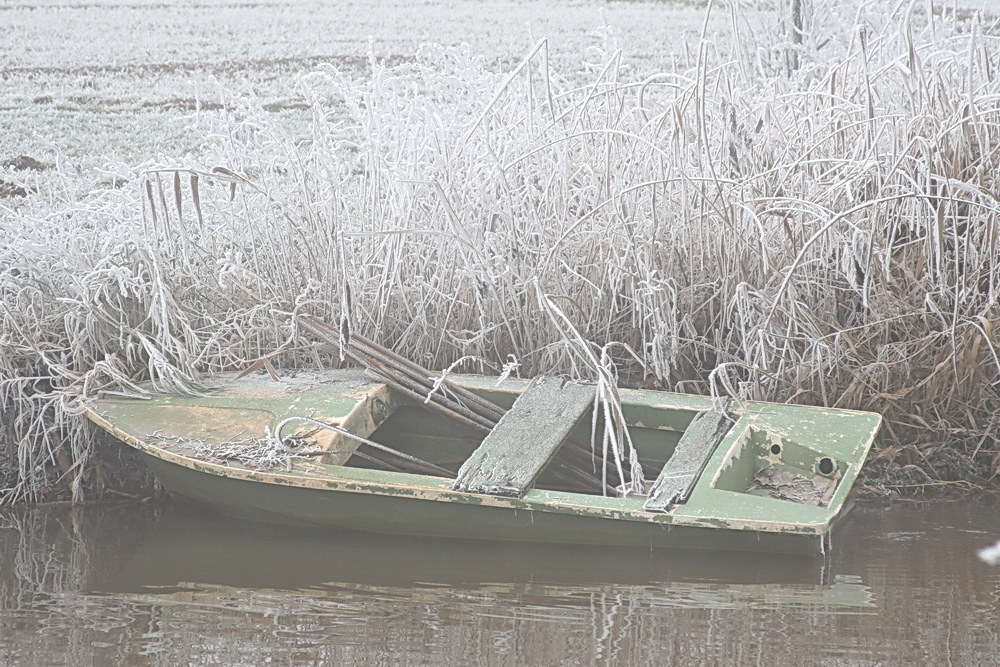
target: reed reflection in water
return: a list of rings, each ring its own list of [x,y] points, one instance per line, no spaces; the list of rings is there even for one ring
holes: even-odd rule
[[[980,664],[998,653],[1000,572],[977,562],[974,549],[991,541],[988,507],[965,505],[861,507],[836,534],[833,554],[813,559],[752,555],[498,544],[284,530],[225,520],[177,506],[139,505],[2,511],[0,521],[0,664],[172,665],[181,664],[560,664],[801,664],[819,661],[895,664],[942,662]]]

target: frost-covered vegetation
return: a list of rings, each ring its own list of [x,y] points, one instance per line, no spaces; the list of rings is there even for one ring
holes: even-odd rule
[[[623,45],[609,37],[572,68],[551,64],[546,40],[503,71],[467,48],[424,46],[413,60],[387,66],[375,59],[363,80],[323,65],[297,78],[296,93],[312,114],[307,137],[288,132],[253,98],[235,98],[225,114],[201,119],[209,152],[197,160],[177,158],[136,173],[105,174],[102,187],[67,170],[50,169],[28,196],[0,198],[0,406],[4,410],[0,447],[9,456],[0,500],[35,499],[69,488],[77,499],[96,480],[92,431],[79,416],[79,399],[103,391],[136,392],[143,379],[170,390],[193,390],[201,373],[244,368],[263,357],[278,369],[338,363],[337,355],[300,334],[291,315],[297,308],[341,322],[428,367],[445,367],[462,357],[476,358],[467,370],[488,372],[516,362],[520,375],[557,372],[592,378],[613,368],[622,382],[679,391],[876,410],[888,417],[883,441],[870,469],[872,491],[889,492],[934,482],[994,476],[1000,466],[998,325],[1000,285],[1000,83],[996,27],[979,15],[957,15],[920,3],[856,5],[848,15],[809,16],[801,39],[791,39],[773,13],[751,20],[739,8],[713,8],[731,17],[731,39],[695,41],[668,71],[637,75]],[[30,191],[28,171],[8,167],[4,181]]]

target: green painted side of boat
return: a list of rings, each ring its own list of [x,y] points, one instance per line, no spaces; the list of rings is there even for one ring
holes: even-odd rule
[[[87,414],[94,422],[139,451],[167,491],[231,516],[258,521],[398,534],[518,541],[760,551],[813,554],[821,550],[833,523],[846,509],[852,487],[880,427],[882,417],[872,413],[789,405],[747,403],[736,409],[732,427],[711,454],[687,501],[661,513],[643,510],[644,495],[613,497],[560,489],[543,473],[521,498],[453,491],[451,478],[383,470],[351,455],[352,442],[303,422],[283,433],[310,437],[328,453],[321,461],[292,459],[285,468],[264,469],[204,454],[214,447],[261,438],[285,418],[302,416],[332,424],[455,470],[473,453],[483,438],[448,423],[354,370],[299,374],[276,381],[264,376],[216,376],[208,382],[212,389],[200,396],[152,395],[145,399],[106,397],[91,402]],[[707,397],[622,389],[624,414],[650,484],[695,416],[709,411],[715,403]],[[527,381],[453,375],[453,380],[508,409],[527,385]],[[763,470],[822,491],[805,501],[776,487],[760,486]],[[570,438],[590,442],[591,419],[584,419]]]

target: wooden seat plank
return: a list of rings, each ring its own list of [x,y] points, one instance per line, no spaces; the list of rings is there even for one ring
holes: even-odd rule
[[[696,416],[679,440],[674,452],[658,476],[642,508],[647,511],[666,512],[673,504],[686,502],[694,486],[712,455],[731,427],[733,422],[728,410],[728,400],[726,402]]]
[[[592,405],[595,397],[595,386],[567,382],[557,378],[542,376],[534,379],[478,447],[462,466],[452,487],[456,490],[483,494],[514,497],[522,497],[562,443]]]

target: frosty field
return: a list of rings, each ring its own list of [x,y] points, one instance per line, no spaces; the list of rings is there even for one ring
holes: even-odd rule
[[[877,410],[887,416],[886,435],[869,471],[868,493],[879,495],[984,487],[1000,468],[998,396],[1000,94],[997,27],[992,14],[953,4],[869,2],[806,11],[800,40],[788,24],[788,6],[773,3],[391,2],[154,3],[13,1],[0,8],[0,368],[0,501],[91,495],[119,484],[79,414],[79,399],[99,391],[138,392],[134,382],[150,379],[163,388],[194,390],[200,373],[241,368],[264,356],[279,369],[337,363],[337,353],[313,345],[293,324],[296,308],[341,321],[429,367],[442,367],[469,356],[468,370],[564,373],[590,379],[601,373],[669,390]]]
[[[392,0],[358,3],[301,0],[212,4],[191,1],[149,2],[31,1],[6,3],[0,9],[0,68],[4,85],[0,95],[0,155],[29,154],[53,163],[59,154],[83,166],[98,167],[117,158],[132,164],[197,151],[204,137],[187,131],[190,112],[251,94],[276,114],[302,103],[294,90],[296,78],[325,62],[354,73],[368,72],[369,56],[391,62],[411,60],[422,44],[468,45],[468,51],[498,69],[519,59],[543,36],[551,40],[554,61],[576,66],[586,49],[603,41],[596,34],[607,22],[621,41],[629,43],[628,60],[643,71],[658,71],[685,49],[684,38],[696,40],[704,19],[703,7],[685,3],[614,3],[607,7],[595,2],[407,2]],[[721,12],[712,24],[722,29],[727,17]]]

